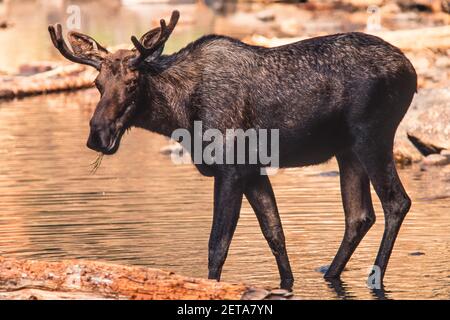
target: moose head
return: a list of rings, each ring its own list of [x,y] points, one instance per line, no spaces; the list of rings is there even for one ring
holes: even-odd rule
[[[165,44],[176,25],[179,18],[179,11],[173,11],[168,26],[164,19],[160,19],[160,26],[145,33],[139,40],[132,35],[131,40],[135,48],[131,50],[121,50],[111,53],[92,38],[84,34],[74,31],[68,32],[68,38],[72,51],[63,39],[61,25],[57,24],[48,28],[53,43],[63,56],[69,60],[77,63],[92,66],[100,72],[95,80],[95,84],[101,96],[90,122],[90,132],[87,143],[89,148],[104,154],[114,154],[118,149],[122,135],[132,124],[143,96],[142,73],[146,66],[156,61],[161,56]]]

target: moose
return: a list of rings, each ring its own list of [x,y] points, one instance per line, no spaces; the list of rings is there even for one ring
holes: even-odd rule
[[[88,148],[110,156],[118,150],[124,131],[132,127],[138,127],[170,137],[177,127],[192,131],[194,121],[201,121],[204,129],[213,128],[223,131],[228,128],[256,128],[279,129],[279,168],[306,166],[323,163],[335,156],[338,163],[343,207],[345,214],[345,229],[342,242],[333,261],[324,275],[325,279],[338,279],[351,256],[362,239],[376,221],[370,190],[371,183],[382,204],[385,222],[384,233],[374,265],[378,267],[382,282],[397,235],[411,203],[396,170],[393,153],[393,141],[398,126],[408,109],[417,88],[417,77],[414,67],[399,49],[375,36],[357,32],[345,33],[316,37],[273,48],[250,45],[230,37],[218,35],[203,36],[177,52],[167,55],[163,53],[164,46],[179,20],[179,11],[173,11],[168,25],[163,18],[159,26],[145,33],[139,40],[132,35],[133,49],[122,49],[112,53],[89,36],[71,30],[67,36],[72,49],[65,43],[60,23],[48,28],[54,46],[70,61],[94,67],[99,71],[95,84],[101,96],[90,122],[90,132],[87,143]],[[261,164],[194,164],[202,175],[214,178],[214,211],[208,251],[208,278],[220,280],[222,270],[238,220],[244,194],[255,212],[263,234],[276,260],[281,280],[280,287],[292,291],[294,280],[285,244],[285,238],[273,190],[268,176],[260,174]]]

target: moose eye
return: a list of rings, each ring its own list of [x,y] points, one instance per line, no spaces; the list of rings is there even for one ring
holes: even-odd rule
[[[129,93],[133,93],[131,92],[135,91],[136,87],[134,85],[132,86],[127,86],[126,88],[126,92]]]

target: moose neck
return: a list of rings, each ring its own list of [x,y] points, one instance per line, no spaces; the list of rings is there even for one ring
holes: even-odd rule
[[[182,51],[172,55],[160,57],[156,66],[151,66],[145,75],[143,81],[143,86],[145,89],[142,106],[142,112],[138,117],[137,126],[148,130],[154,132],[170,137],[173,131],[179,128],[189,129],[192,117],[191,98],[193,94],[200,75],[200,70],[198,65],[186,54]]]

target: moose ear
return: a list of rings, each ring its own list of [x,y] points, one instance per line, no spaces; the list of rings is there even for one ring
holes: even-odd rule
[[[91,59],[99,61],[102,61],[107,54],[109,53],[107,49],[102,46],[92,38],[84,34],[73,31],[68,33],[68,40],[72,47],[73,51],[76,55],[84,58]]]
[[[161,28],[160,27],[153,29],[144,34],[140,39],[140,43],[144,45],[144,47],[149,48],[150,48],[157,43],[155,42],[157,42],[161,32]],[[160,56],[162,53],[164,49],[164,44],[162,44],[160,48],[144,60],[150,61]]]

